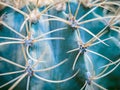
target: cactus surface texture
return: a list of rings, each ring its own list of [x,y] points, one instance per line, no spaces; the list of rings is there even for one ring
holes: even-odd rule
[[[0,90],[120,90],[120,0],[0,0]]]

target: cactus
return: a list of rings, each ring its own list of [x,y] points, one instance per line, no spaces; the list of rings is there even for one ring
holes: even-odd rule
[[[120,28],[119,22],[120,14],[119,16],[120,6],[120,1],[100,0],[43,0],[26,0],[28,1],[20,0],[6,0],[4,1],[0,0],[0,90],[47,90],[109,90],[120,90],[120,80],[119,76],[120,74],[119,70],[120,60]]]

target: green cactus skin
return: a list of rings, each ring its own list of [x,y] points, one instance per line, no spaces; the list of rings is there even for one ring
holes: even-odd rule
[[[52,6],[58,5],[54,2],[50,7],[50,9],[46,10],[49,6],[37,7],[31,4],[25,6],[21,9],[15,9],[9,5],[5,4],[0,1],[0,5],[6,5],[7,7],[0,11],[0,17],[1,15],[0,22],[0,90],[44,90],[104,90],[120,90],[120,80],[119,76],[120,74],[119,69],[120,69],[119,65],[120,53],[120,39],[119,20],[115,19],[119,16],[119,6],[115,5],[118,9],[113,15],[105,15],[105,8],[97,5],[103,1],[97,3],[93,5],[95,6],[88,7],[84,5],[80,2],[70,2],[72,1],[65,2],[63,1],[59,3],[65,3],[66,6],[66,9],[58,10]],[[38,13],[32,12],[33,10],[40,11],[38,17],[34,17],[34,15],[37,15]],[[114,3],[111,1],[105,1],[105,3],[110,2],[113,4],[117,4],[116,2]],[[33,14],[33,17],[34,18],[30,17],[31,13]],[[13,80],[17,77],[20,79]],[[5,85],[8,81],[9,85]],[[109,67],[106,68],[105,64]],[[28,17],[28,19],[25,23],[25,21]],[[22,75],[21,78],[18,76]],[[14,80],[14,82],[10,81]],[[19,71],[17,72],[13,71]]]

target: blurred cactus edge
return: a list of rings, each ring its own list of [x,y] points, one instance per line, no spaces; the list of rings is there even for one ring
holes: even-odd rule
[[[120,0],[0,0],[0,90],[120,90]]]

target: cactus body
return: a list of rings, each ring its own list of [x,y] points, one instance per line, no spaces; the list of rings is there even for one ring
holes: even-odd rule
[[[96,90],[120,90],[120,81],[119,76],[120,74],[119,69],[120,69],[119,65],[120,53],[120,45],[119,14],[119,5],[114,1],[100,1],[89,0],[81,1],[83,0],[73,1],[58,1],[50,0],[50,3],[46,2],[42,4],[48,3],[45,5],[43,5],[39,2],[29,0],[18,8],[12,4],[7,4],[0,0],[0,5],[7,6],[0,11],[1,18],[0,16],[0,90],[35,90]],[[117,8],[116,12],[113,8]],[[113,13],[111,14],[105,12],[107,12]],[[109,3],[110,2],[110,7],[108,3]]]

